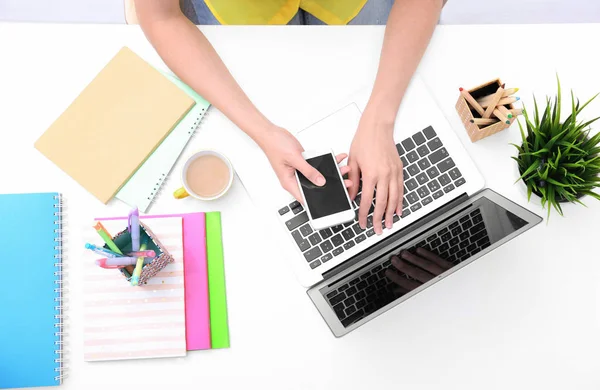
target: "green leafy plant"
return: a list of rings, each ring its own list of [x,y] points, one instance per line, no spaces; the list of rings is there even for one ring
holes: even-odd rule
[[[523,180],[527,187],[528,202],[533,192],[540,197],[542,206],[547,207],[549,218],[552,206],[562,217],[563,213],[560,203],[569,202],[582,204],[580,197],[587,195],[600,200],[600,196],[593,191],[600,186],[600,133],[590,136],[590,125],[600,118],[595,118],[586,122],[578,121],[578,116],[588,104],[596,98],[598,94],[581,106],[571,90],[571,115],[561,122],[562,96],[560,82],[557,75],[558,92],[553,101],[547,96],[546,106],[540,118],[537,102],[534,95],[534,111],[532,119],[526,108],[522,109],[527,132],[519,120],[522,141],[522,145],[511,144],[518,149],[518,156],[512,157],[517,163],[521,177],[516,181]]]

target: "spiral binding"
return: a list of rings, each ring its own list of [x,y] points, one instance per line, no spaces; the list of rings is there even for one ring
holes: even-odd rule
[[[55,211],[54,215],[55,219],[54,223],[55,227],[54,231],[55,237],[54,257],[55,261],[54,265],[55,271],[53,275],[57,277],[54,282],[55,287],[54,292],[58,294],[54,301],[56,305],[54,308],[55,313],[54,318],[56,321],[54,325],[55,331],[54,335],[57,339],[53,344],[58,348],[54,351],[55,357],[54,362],[59,365],[53,371],[58,374],[53,378],[61,384],[66,376],[66,368],[67,362],[65,350],[66,323],[67,317],[65,313],[65,306],[68,301],[65,295],[67,292],[65,279],[66,273],[64,258],[64,242],[63,237],[64,233],[63,226],[64,208],[62,196],[59,195],[54,197],[56,204],[54,204]]]
[[[153,204],[162,191],[167,180],[168,175],[169,171],[161,174],[154,186],[153,190],[147,198],[150,202],[147,208],[150,208]],[[202,123],[208,115],[208,108],[206,109],[203,108],[201,113],[193,124],[188,131],[188,135],[190,136],[190,140],[195,136],[197,131]]]

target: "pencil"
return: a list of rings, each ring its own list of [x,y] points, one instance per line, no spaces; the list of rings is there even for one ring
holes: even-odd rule
[[[498,103],[502,98],[503,92],[504,94],[504,89],[500,86],[497,91],[493,96],[490,101],[488,107],[485,111],[483,117],[484,118],[488,118],[491,116],[495,109]]]
[[[507,117],[503,114],[497,109],[496,108],[493,112],[494,115],[499,119],[507,124],[510,124],[510,122]]]
[[[483,116],[484,112],[484,110],[476,100],[472,97],[470,93],[463,88],[462,87],[458,89],[461,93],[461,94],[466,100],[479,114]]]
[[[496,103],[497,106],[501,105],[505,105],[515,103],[515,102],[520,100],[520,98],[518,97],[507,97],[499,100],[497,104]],[[492,101],[491,100],[487,100],[487,101],[480,103],[482,107],[487,108]]]
[[[498,105],[497,108],[499,111],[509,119],[513,118],[513,114],[504,106],[502,105]]]
[[[470,122],[479,125],[483,125],[485,126],[493,124],[498,122],[499,121],[495,118],[490,118],[486,119],[480,118],[473,118],[475,119],[471,119]]]
[[[513,95],[519,91],[519,88],[512,88],[510,89],[506,89],[504,93],[503,94],[503,98],[509,97]],[[481,103],[486,103],[487,101],[493,97],[493,93],[492,95],[487,95],[479,99],[477,99],[478,103],[483,104]]]
[[[522,111],[524,110],[520,109],[510,109],[512,110],[508,110],[515,116],[522,115]]]

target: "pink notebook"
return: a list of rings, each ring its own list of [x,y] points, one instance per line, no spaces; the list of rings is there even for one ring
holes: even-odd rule
[[[184,269],[185,290],[186,338],[187,350],[202,350],[211,348],[210,321],[207,270],[206,245],[206,234],[205,213],[199,213],[145,216],[140,218],[159,218],[180,217],[183,221]],[[117,218],[107,218],[98,220],[127,219],[123,217]]]

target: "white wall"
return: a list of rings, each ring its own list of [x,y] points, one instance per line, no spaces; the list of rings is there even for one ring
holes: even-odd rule
[[[600,0],[449,0],[442,14],[441,23],[446,24],[504,24],[559,23],[583,23],[600,22]]]
[[[442,14],[441,22],[445,24],[457,24],[558,23],[600,22],[600,0],[449,0]],[[0,0],[0,20],[17,21],[103,23],[125,23],[123,0]]]

